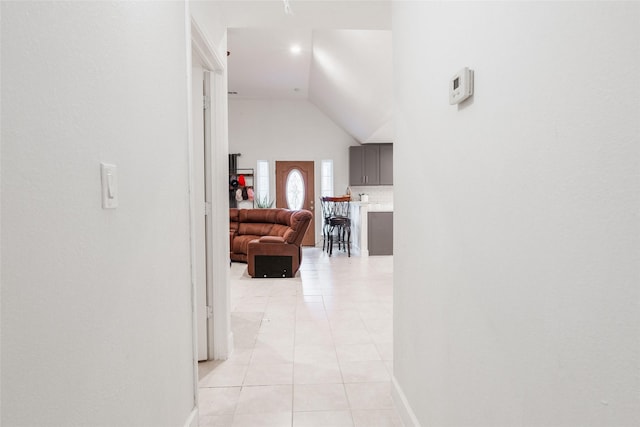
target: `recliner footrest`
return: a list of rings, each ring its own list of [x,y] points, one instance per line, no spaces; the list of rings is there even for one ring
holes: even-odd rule
[[[254,278],[270,278],[293,277],[292,266],[292,256],[264,255],[256,255],[254,258]]]

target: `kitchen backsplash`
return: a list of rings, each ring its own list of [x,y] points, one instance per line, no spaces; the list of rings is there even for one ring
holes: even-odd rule
[[[369,195],[369,203],[384,204],[389,204],[393,205],[394,198],[393,197],[393,186],[350,186],[351,190],[352,200],[359,201],[360,199],[359,194],[363,193]]]

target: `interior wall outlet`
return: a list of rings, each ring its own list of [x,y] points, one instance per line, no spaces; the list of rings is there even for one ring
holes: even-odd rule
[[[117,170],[117,166],[112,164],[101,163],[101,172],[102,194],[102,209],[115,209],[118,205],[118,189]]]

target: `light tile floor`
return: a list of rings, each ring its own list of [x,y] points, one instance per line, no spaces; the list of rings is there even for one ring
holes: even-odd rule
[[[260,426],[288,427],[317,426],[337,427],[344,426],[402,426],[390,395],[390,376],[392,368],[392,257],[362,257],[335,252],[331,258],[319,248],[304,248],[302,267],[297,277],[288,279],[252,279],[247,275],[246,264],[233,263],[231,267],[231,282],[232,330],[234,334],[235,351],[227,361],[200,362],[200,425],[221,427]]]

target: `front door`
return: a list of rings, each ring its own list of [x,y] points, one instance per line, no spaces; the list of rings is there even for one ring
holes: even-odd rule
[[[315,212],[314,203],[315,199],[314,184],[314,161],[276,161],[276,207],[280,208],[295,209],[305,209],[312,212],[313,216],[309,227],[302,242],[302,246],[315,246]]]

